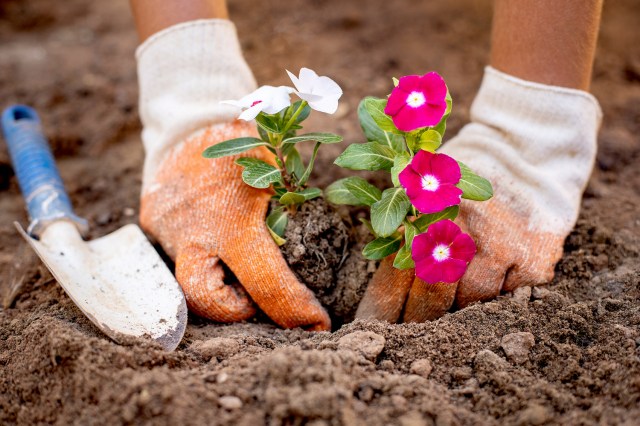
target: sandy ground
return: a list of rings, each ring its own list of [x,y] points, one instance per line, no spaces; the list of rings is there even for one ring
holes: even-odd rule
[[[565,244],[565,252],[550,286],[503,296],[494,302],[473,306],[424,325],[400,325],[372,322],[353,322],[332,333],[309,334],[298,330],[280,330],[264,322],[223,326],[192,317],[181,346],[172,354],[149,345],[119,346],[107,339],[87,321],[24,246],[11,224],[14,219],[26,223],[25,210],[2,143],[0,147],[0,268],[2,297],[10,293],[12,281],[22,282],[11,308],[0,311],[0,424],[312,424],[316,425],[595,424],[637,424],[640,413],[640,172],[640,95],[639,4],[633,0],[606,2],[592,88],[605,113],[596,168],[587,189],[578,224]],[[0,108],[16,102],[34,105],[40,112],[77,211],[91,222],[93,238],[137,220],[142,150],[140,145],[134,51],[137,43],[126,1],[93,2],[76,0],[55,3],[44,0],[2,0],[0,10]],[[311,127],[343,133],[347,140],[360,140],[355,110],[359,99],[367,94],[383,95],[389,91],[389,77],[435,69],[446,77],[455,101],[449,137],[464,123],[487,58],[491,12],[489,1],[420,2],[399,0],[340,1],[262,1],[231,1],[247,59],[261,83],[286,84],[285,70],[307,66],[338,80],[346,93],[337,117],[315,117]],[[315,182],[322,187],[345,172],[329,164],[344,147],[323,150]]]

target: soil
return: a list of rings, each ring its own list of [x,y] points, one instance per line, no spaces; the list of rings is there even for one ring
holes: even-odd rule
[[[371,235],[363,225],[356,227],[348,209],[341,208],[342,215],[323,199],[319,198],[306,203],[288,220],[285,236],[286,242],[281,249],[290,267],[302,282],[313,291],[322,305],[326,307],[332,319],[332,325],[335,329],[353,320],[358,305],[364,294],[367,284],[375,271],[379,262],[367,260],[361,253],[365,244],[372,239]]]
[[[0,424],[154,424],[313,425],[637,424],[640,416],[640,189],[640,51],[639,4],[633,0],[606,1],[592,89],[602,104],[605,116],[595,169],[584,198],[578,223],[568,239],[554,279],[548,286],[506,294],[492,302],[475,305],[423,325],[354,321],[329,334],[282,330],[263,322],[219,325],[191,316],[183,342],[173,354],[141,341],[118,346],[99,332],[78,310],[20,240],[11,223],[16,220],[26,223],[23,204],[2,143],[0,149],[0,269],[3,300],[9,304],[0,314]],[[134,50],[137,42],[126,0],[66,2],[3,0],[0,6],[0,107],[17,102],[34,105],[40,112],[77,212],[89,219],[94,238],[137,220],[142,152],[139,136]],[[314,115],[307,130],[343,133],[347,141],[360,140],[355,108],[365,94],[383,96],[390,88],[389,77],[435,69],[447,78],[455,103],[447,135],[452,136],[465,121],[488,54],[491,2],[480,0],[429,2],[371,0],[315,1],[296,0],[264,2],[241,0],[230,2],[247,59],[261,83],[286,84],[285,68],[295,70],[304,65],[337,79],[346,93],[336,116]],[[321,149],[312,184],[322,186],[346,173],[330,164],[345,145]],[[377,183],[384,184],[378,175],[365,175]]]

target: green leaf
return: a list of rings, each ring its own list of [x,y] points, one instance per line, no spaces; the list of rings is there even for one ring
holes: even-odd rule
[[[445,99],[447,106],[445,112],[445,116],[449,116],[451,112],[452,108],[452,97],[447,87],[447,93]]]
[[[375,142],[369,142],[369,143],[349,145],[345,151],[335,160],[334,164],[344,168],[355,170],[368,170],[372,171],[381,170],[390,170],[393,164],[395,153],[392,149]]]
[[[364,106],[366,110],[377,125],[384,131],[395,133],[399,133],[399,131],[394,124],[392,118],[383,112],[387,103],[387,99],[379,99],[371,97],[364,98]]]
[[[397,77],[392,77],[392,82],[393,80],[394,87],[397,87],[399,83],[399,79],[395,78]]]
[[[421,134],[416,146],[420,149],[434,153],[439,146],[441,145],[442,141],[442,135],[433,129],[430,129],[425,131]]]
[[[278,246],[281,246],[285,244],[286,242],[286,240],[280,236],[275,233],[272,229],[267,226],[267,228],[272,237]]]
[[[418,149],[418,132],[413,131],[415,132],[410,132],[405,135],[405,138],[407,146],[410,151],[415,153]]]
[[[351,193],[356,198],[364,205],[370,206],[381,199],[382,192],[376,187],[372,185],[364,179],[359,177],[350,177],[345,179],[344,185]]]
[[[281,204],[286,205],[297,204],[301,204],[309,200],[322,196],[322,191],[318,188],[307,188],[303,190],[298,192],[288,192],[283,195],[279,200]]]
[[[270,144],[270,142],[269,137],[267,133],[262,127],[258,126],[257,129],[260,136],[263,141]]]
[[[411,159],[408,153],[404,152],[394,157],[394,164],[390,171],[391,171],[391,176],[394,186],[398,187],[400,186],[399,175],[406,167],[409,163]]]
[[[298,193],[301,194],[305,197],[306,202],[307,201],[317,198],[322,196],[323,194],[322,190],[320,188],[313,187],[309,188],[306,188]]]
[[[252,137],[243,137],[225,141],[209,147],[201,154],[206,158],[217,158],[239,154],[253,148],[260,146],[267,146],[267,143],[259,139]]]
[[[396,268],[401,270],[413,268],[416,266],[412,258],[411,253],[411,249],[414,238],[419,232],[416,226],[411,222],[405,220],[405,245],[401,247],[397,254],[393,264]]]
[[[461,177],[460,181],[457,185],[463,192],[462,198],[479,201],[484,201],[490,199],[493,195],[493,189],[491,183],[486,179],[477,175],[467,166],[461,162],[458,162],[461,170]]]
[[[279,128],[278,124],[275,117],[263,113],[259,113],[255,120],[258,126],[265,130],[267,132],[275,133],[280,134],[283,132]]]
[[[291,144],[286,144],[288,145],[281,145],[280,147],[282,155],[286,157],[294,148],[295,150],[295,145]]]
[[[305,201],[305,197],[302,195],[296,192],[286,192],[285,194],[280,197],[279,202],[284,205],[301,204]]]
[[[278,207],[269,214],[266,219],[266,224],[271,231],[280,237],[284,237],[285,232],[288,221],[288,215],[286,209],[282,207]]]
[[[344,184],[349,178],[344,178],[336,181],[329,185],[325,190],[325,198],[331,203],[337,205],[352,205],[354,206],[362,204],[359,199],[354,196]]]
[[[387,237],[393,234],[404,219],[411,206],[411,204],[403,188],[389,188],[383,192],[381,200],[375,203],[371,207],[371,222],[376,234],[382,237]]]
[[[294,144],[305,141],[316,141],[325,144],[329,144],[338,143],[343,140],[342,136],[330,133],[310,133],[301,135],[285,139],[282,143],[285,144]]]
[[[419,232],[418,228],[411,222],[407,221],[405,223],[405,241],[408,246],[411,247],[414,238]]]
[[[377,238],[367,244],[362,251],[365,258],[373,260],[380,260],[395,252],[399,249],[401,243],[402,237],[401,235],[389,236],[390,237]]]
[[[404,152],[403,136],[384,131],[375,122],[365,107],[365,101],[370,98],[364,98],[360,103],[358,107],[358,114],[361,126],[368,141],[375,142],[388,146],[397,152]]]
[[[452,107],[452,99],[448,90],[445,99],[447,106],[444,114],[442,118],[439,123],[432,129],[439,133],[443,138],[446,130],[446,122],[451,113]]]
[[[405,245],[401,247],[396,256],[394,260],[393,266],[398,269],[403,270],[408,269],[415,268],[415,263],[412,258],[411,253],[411,249],[409,245],[405,244]]]
[[[276,200],[280,198],[280,196],[284,195],[287,191],[287,189],[278,183],[274,183],[273,188],[275,192],[275,194],[274,196]]]
[[[288,173],[294,175],[298,182],[304,173],[305,169],[304,164],[300,155],[298,151],[294,147],[287,155],[285,161],[285,165]]]
[[[295,121],[295,123],[300,123],[307,119],[309,116],[311,111],[311,107],[307,104],[298,116]],[[304,101],[300,100],[294,103],[291,108],[293,112],[297,111],[300,105],[300,104]]]
[[[412,223],[417,229],[419,233],[425,232],[429,225],[444,219],[454,220],[457,216],[459,212],[459,206],[455,205],[447,208],[437,213],[429,214],[422,214]]]
[[[244,167],[242,178],[244,182],[253,187],[258,188],[268,188],[272,182],[283,183],[281,173],[277,168],[261,160],[243,157],[236,160],[235,163],[243,167]]]

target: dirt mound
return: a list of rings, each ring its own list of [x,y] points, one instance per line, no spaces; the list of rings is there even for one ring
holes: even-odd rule
[[[364,226],[354,226],[352,218],[347,209],[342,207],[342,215],[322,199],[316,199],[303,205],[300,209],[289,221],[285,236],[286,242],[282,247],[283,255],[298,278],[312,290],[331,315],[334,329],[353,320],[357,306],[364,294],[365,289],[377,266],[377,262],[368,260],[362,256],[362,248],[372,237]]]

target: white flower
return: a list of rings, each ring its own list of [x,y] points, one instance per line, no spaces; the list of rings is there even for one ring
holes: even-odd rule
[[[302,99],[308,102],[312,109],[322,112],[332,114],[337,110],[338,105],[338,101],[343,92],[337,83],[331,79],[325,76],[318,76],[313,70],[306,68],[302,68],[299,73],[299,77],[297,77],[287,70],[287,72],[297,90],[295,93]]]
[[[243,97],[239,100],[229,100],[221,101],[221,103],[235,106],[243,108],[245,110],[239,115],[239,119],[247,121],[253,120],[260,112],[264,112],[268,114],[274,114],[282,110],[291,104],[290,95],[295,89],[287,86],[281,86],[277,87],[265,85],[260,87],[253,92]]]

